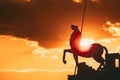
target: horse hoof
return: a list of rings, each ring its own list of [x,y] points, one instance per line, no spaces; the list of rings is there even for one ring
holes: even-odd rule
[[[63,61],[64,64],[68,63],[66,62],[68,61]]]

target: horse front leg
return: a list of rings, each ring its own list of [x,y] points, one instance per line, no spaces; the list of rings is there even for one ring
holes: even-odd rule
[[[62,59],[64,64],[68,63],[67,62],[65,59],[66,55],[66,52],[72,53],[72,50],[70,49],[65,49],[63,53],[63,59]]]
[[[77,56],[74,52],[73,54],[74,59],[75,61],[77,67],[78,65],[78,54]]]
[[[66,54],[66,50],[64,50],[63,57],[63,63],[66,64],[66,59],[65,61]]]

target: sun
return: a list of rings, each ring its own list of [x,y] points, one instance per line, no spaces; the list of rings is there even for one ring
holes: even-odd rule
[[[91,45],[91,44],[95,43],[95,40],[93,39],[83,39],[81,40],[79,46],[80,44],[80,50],[83,51],[88,51],[90,49]]]
[[[93,39],[82,39],[80,42],[80,46],[87,46],[93,43],[95,43],[95,40]]]
[[[80,3],[83,1],[81,0],[73,0],[73,2]]]
[[[28,2],[28,3],[32,1],[30,0],[16,0],[19,2],[23,2],[24,3]]]

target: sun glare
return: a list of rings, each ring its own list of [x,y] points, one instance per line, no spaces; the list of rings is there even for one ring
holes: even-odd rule
[[[98,2],[100,0],[90,0],[93,2]]]
[[[83,51],[89,50],[91,46],[92,43],[95,43],[95,40],[93,39],[82,39],[80,43],[80,49]]]
[[[81,3],[85,0],[73,0],[73,2],[77,3]],[[95,2],[99,2],[99,0],[91,0],[89,1]]]
[[[73,0],[73,2],[80,3],[83,1],[81,0]]]
[[[28,3],[32,1],[30,0],[19,0],[19,2],[24,2],[22,3],[27,2],[28,2]]]

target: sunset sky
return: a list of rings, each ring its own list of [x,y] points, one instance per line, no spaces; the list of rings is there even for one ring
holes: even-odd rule
[[[72,24],[78,25],[80,30],[81,26],[81,23],[83,7],[83,0],[0,0],[0,52],[1,50],[0,57],[0,80],[50,80],[67,80],[67,75],[69,74],[73,74],[74,72],[74,63],[75,65],[73,58],[71,54],[68,54],[66,58],[68,62],[65,66],[62,62],[63,49],[69,48],[69,41],[70,35],[72,31],[69,26]],[[85,18],[84,26],[82,36],[83,42],[87,43],[88,44],[91,42],[97,42],[107,47],[110,53],[120,52],[120,0],[87,0],[87,4]],[[96,61],[91,58],[84,58],[80,57],[79,60],[81,62],[85,62],[90,66],[91,66],[96,69],[99,65]],[[47,75],[48,77],[45,76]]]

